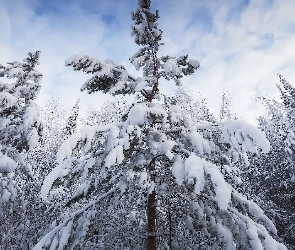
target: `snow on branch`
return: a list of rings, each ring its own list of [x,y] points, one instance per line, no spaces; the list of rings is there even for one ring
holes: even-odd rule
[[[188,61],[188,55],[184,55],[186,56],[180,56],[179,58],[167,56],[163,57],[160,58],[162,71],[160,71],[160,75],[164,77],[167,81],[173,79],[176,83],[177,85],[181,85],[180,78],[184,77],[182,76],[190,75],[194,74],[196,70],[200,67],[200,64],[198,60],[194,59],[189,59]]]
[[[110,195],[115,192],[118,188],[114,187],[104,194],[94,200],[90,202],[84,207],[80,209],[75,212],[61,223],[44,236],[34,247],[32,250],[37,250],[42,249],[45,247],[50,247],[50,249],[64,249],[65,246],[68,241],[68,240],[71,235],[71,231],[74,230],[73,225],[74,220],[87,210],[91,208]]]
[[[93,76],[85,82],[81,88],[81,91],[87,90],[89,94],[100,91],[114,95],[123,94],[133,94],[137,92],[141,92],[143,89],[147,93],[154,83],[154,79],[152,79],[145,77],[140,77],[136,78],[130,75],[127,71],[124,66],[120,65],[116,65],[113,61],[109,59],[102,61],[97,58],[91,58],[85,55],[74,55],[65,61],[66,66],[73,66],[75,71],[82,71],[87,74],[93,74]],[[141,65],[141,63],[138,58],[137,64]]]
[[[219,123],[223,128],[223,135],[224,141],[232,145],[237,151],[244,152],[248,152],[257,153],[257,147],[261,148],[263,152],[268,153],[270,149],[270,145],[266,137],[265,133],[252,125],[248,124],[248,123],[235,120],[231,121],[223,122]]]

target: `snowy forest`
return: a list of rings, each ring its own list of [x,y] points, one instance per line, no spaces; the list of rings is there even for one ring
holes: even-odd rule
[[[258,118],[258,126],[252,125],[240,118],[243,114],[235,114],[232,108],[230,95],[225,92],[221,97],[220,114],[213,114],[207,106],[205,99],[191,96],[182,84],[182,78],[195,74],[200,66],[199,61],[186,55],[178,56],[171,55],[159,56],[163,32],[158,26],[159,13],[151,11],[151,0],[138,0],[138,7],[131,15],[133,21],[132,34],[139,50],[128,59],[141,76],[131,76],[123,65],[119,65],[110,59],[103,60],[85,55],[74,55],[65,60],[65,65],[90,76],[80,89],[92,95],[99,91],[113,95],[113,100],[107,102],[101,107],[91,108],[84,117],[79,114],[79,99],[71,110],[67,110],[58,96],[53,96],[46,106],[41,108],[35,102],[41,87],[42,73],[38,72],[38,64],[43,62],[41,51],[30,52],[23,61],[13,61],[0,66],[0,141],[0,249],[150,249],[295,249],[295,175],[294,171],[295,157],[295,89],[283,76],[278,75],[277,89],[280,94],[280,100],[261,95],[257,99],[257,104],[264,104],[266,112]],[[169,81],[179,87],[172,96],[165,96],[160,90],[162,81]],[[134,98],[131,103],[126,98]]]

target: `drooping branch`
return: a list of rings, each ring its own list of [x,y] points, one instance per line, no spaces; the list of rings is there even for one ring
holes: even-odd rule
[[[104,199],[115,192],[118,188],[116,187],[114,187],[107,192],[89,203],[84,207],[78,210],[70,216],[44,236],[32,250],[36,250],[43,249],[49,241],[53,240],[54,236],[57,234],[64,228],[68,225],[68,223],[75,219],[77,217],[84,212]]]

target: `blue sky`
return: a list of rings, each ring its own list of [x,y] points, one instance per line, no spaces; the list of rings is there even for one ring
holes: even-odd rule
[[[278,98],[279,94],[276,88],[278,80],[277,73],[283,74],[291,84],[295,83],[295,75],[294,71],[295,61],[295,0],[228,0],[224,1],[212,0],[163,0],[159,1],[153,0],[151,9],[158,9],[160,13],[159,26],[164,32],[163,39],[165,45],[161,49],[161,54],[168,54],[174,56],[185,54],[200,61],[201,65],[200,70],[193,77],[189,77],[184,80],[184,86],[190,89],[192,94],[196,96],[200,94],[207,99],[208,106],[217,114],[221,102],[220,97],[223,90],[230,91],[233,96],[233,109],[247,120],[253,123],[256,117],[263,112],[263,108],[253,100],[256,94],[273,96]],[[38,102],[42,105],[51,94],[59,94],[69,107],[75,104],[76,99],[80,98],[84,110],[90,105],[98,107],[106,99],[111,98],[102,94],[94,94],[90,96],[79,91],[80,87],[88,77],[79,72],[75,72],[64,66],[65,59],[74,54],[85,54],[103,59],[112,58],[118,63],[126,65],[127,69],[134,75],[140,75],[129,63],[128,58],[139,49],[133,42],[130,27],[132,23],[130,17],[130,12],[137,8],[137,0],[0,0],[0,63],[4,64],[8,61],[21,60],[30,51],[41,50],[41,62],[39,69],[44,75],[42,90]],[[169,94],[174,88],[172,82],[167,83],[162,82],[162,89]]]

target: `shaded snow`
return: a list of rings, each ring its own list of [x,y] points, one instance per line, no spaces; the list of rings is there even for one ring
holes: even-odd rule
[[[17,166],[17,165],[14,160],[9,157],[5,155],[1,155],[3,156],[0,156],[0,173],[9,173],[13,171],[14,171],[14,170]]]

